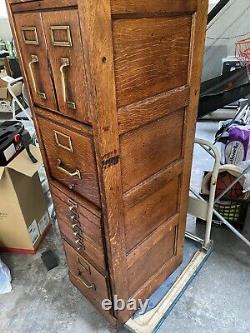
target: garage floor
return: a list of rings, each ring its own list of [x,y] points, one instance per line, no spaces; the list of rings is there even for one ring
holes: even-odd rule
[[[14,290],[9,294],[0,296],[0,333],[7,333],[62,333],[115,332],[89,302],[82,297],[69,281],[62,246],[57,227],[53,226],[52,230],[40,250],[35,256],[5,255],[1,256],[11,269],[13,280],[12,285]],[[215,249],[204,266],[163,324],[158,332],[179,333],[213,333],[250,333],[250,250],[230,232],[223,228],[213,227],[212,239],[215,243]],[[60,265],[48,273],[40,258],[41,252],[47,248],[53,249],[60,259]],[[200,157],[195,159],[192,178],[195,186],[199,186],[202,170],[208,166],[207,155],[196,151],[195,155]],[[203,122],[198,125],[197,137],[212,139],[219,124],[212,122]],[[198,234],[204,230],[204,226],[197,226],[192,218],[188,219],[188,228],[192,231],[197,228]]]

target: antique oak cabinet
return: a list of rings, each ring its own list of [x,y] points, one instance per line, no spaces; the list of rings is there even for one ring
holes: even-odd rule
[[[207,8],[207,0],[7,0],[10,19],[29,92],[33,116],[49,180],[67,260],[70,278],[74,285],[113,323],[124,323],[133,313],[129,311],[103,311],[101,304],[103,299],[113,300],[114,295],[125,300],[132,298],[144,300],[175,270],[182,260],[188,192],[203,53]]]

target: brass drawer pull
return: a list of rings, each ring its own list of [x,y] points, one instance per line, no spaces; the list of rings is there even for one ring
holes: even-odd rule
[[[61,76],[61,81],[63,97],[64,103],[66,103],[68,107],[72,109],[76,109],[76,105],[75,102],[71,101],[68,100],[68,91],[65,74],[65,68],[69,67],[70,66],[70,62],[69,58],[61,58],[61,64],[60,68]]]
[[[74,243],[76,244],[76,249],[78,252],[82,250],[84,251],[85,249],[85,247],[81,240],[78,239],[77,241],[76,239]]]
[[[82,231],[79,225],[79,224],[76,223],[71,225],[73,231],[75,232],[82,233]]]
[[[57,159],[57,164],[56,168],[60,171],[64,173],[64,174],[68,176],[73,177],[77,176],[80,180],[81,178],[81,174],[79,170],[77,169],[73,172],[68,171],[68,170],[64,168],[66,167],[63,167],[63,162],[59,159]]]
[[[82,273],[79,269],[78,274],[78,276],[81,281],[87,289],[91,289],[96,290],[96,287],[94,283],[90,283],[90,284],[84,280],[82,276]]]
[[[77,257],[77,262],[85,271],[86,269],[86,271],[90,276],[91,274],[91,269],[89,265],[89,263],[88,265],[85,261],[81,261],[79,257]]]
[[[81,231],[80,230],[76,231],[72,230],[74,231],[73,234],[74,237],[77,238],[79,237],[80,239],[81,235]]]
[[[77,224],[79,227],[79,222],[77,218],[79,218],[75,215],[71,215],[73,216],[70,216],[70,222],[74,224],[73,225]]]
[[[76,239],[78,240],[75,240],[75,244],[78,245],[82,245],[82,243],[80,239]]]
[[[33,64],[39,63],[39,60],[37,55],[31,55],[31,60],[28,65],[29,67],[31,77],[34,90],[37,95],[41,98],[45,100],[46,100],[47,97],[46,96],[45,92],[42,92],[37,89],[36,81],[35,78],[33,70]]]
[[[78,204],[74,201],[72,199],[68,199],[68,203],[69,205],[74,207],[77,208],[78,206]]]

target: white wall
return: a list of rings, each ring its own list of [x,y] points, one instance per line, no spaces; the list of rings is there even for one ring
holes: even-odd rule
[[[0,0],[0,39],[6,41],[8,41],[12,40],[12,36],[11,31],[9,24],[7,13],[6,5],[5,4],[5,0]]]
[[[209,11],[220,1],[218,0],[209,0]]]
[[[221,75],[221,63],[223,57],[232,56],[235,54],[235,45],[236,41],[247,38],[250,38],[250,0],[231,0],[215,18],[209,25],[207,29],[206,47],[205,54],[203,76],[203,80],[215,77]]]
[[[7,11],[5,3],[5,0],[0,0],[0,17],[7,17]]]
[[[10,27],[8,18],[4,17],[0,17],[0,39],[4,41],[10,41],[12,40],[12,36],[11,29]]]

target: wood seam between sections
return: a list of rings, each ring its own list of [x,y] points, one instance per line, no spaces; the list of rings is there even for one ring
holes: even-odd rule
[[[171,269],[167,271],[171,271],[166,275],[170,276],[171,274],[171,272],[173,272],[177,262],[179,261],[181,264],[181,257],[179,256],[173,256],[168,262],[167,264],[163,265],[159,271],[158,271],[146,281],[147,282],[143,284],[140,289],[139,289],[134,293],[132,297],[133,299],[137,299],[141,297],[140,295],[143,291],[145,289],[149,286],[151,285],[152,281],[157,281],[159,276],[168,268],[170,267]],[[153,292],[158,289],[157,288],[152,291],[153,294]],[[164,281],[162,281],[161,285]]]
[[[119,135],[124,134],[131,131],[141,127],[152,122],[169,115],[183,108],[187,107],[189,103],[190,88],[187,84],[185,86],[161,93],[138,102],[136,102],[126,106],[118,108],[118,117]],[[170,106],[173,100],[176,102],[178,95],[182,95],[179,98],[180,102],[174,105]],[[166,104],[166,108],[163,108],[159,103]],[[151,115],[150,113],[153,107],[154,111]],[[148,112],[144,109],[148,108]]]
[[[149,247],[148,244],[153,242],[151,241],[156,241],[158,242],[165,236],[164,231],[170,232],[173,228],[177,226],[179,219],[179,212],[171,217],[164,221],[141,242],[134,248],[128,253],[127,254],[127,267],[129,268],[135,264],[138,259],[138,257],[142,257],[146,253],[148,249],[152,247],[152,243]]]
[[[162,176],[162,178],[166,177],[166,183],[170,181],[175,177],[181,174],[183,167],[183,160],[177,160],[179,161],[175,161],[163,169],[162,169],[131,189],[124,193],[123,195],[124,205],[127,207],[132,207],[146,197],[152,194],[151,193],[151,192],[146,189],[152,186],[150,185],[155,181],[159,180]],[[136,200],[136,198],[140,192],[145,192],[143,191],[147,192],[147,196],[140,196],[140,200]],[[164,183],[163,185],[159,186],[159,188],[160,188],[166,184]],[[169,172],[169,177],[168,175]]]

